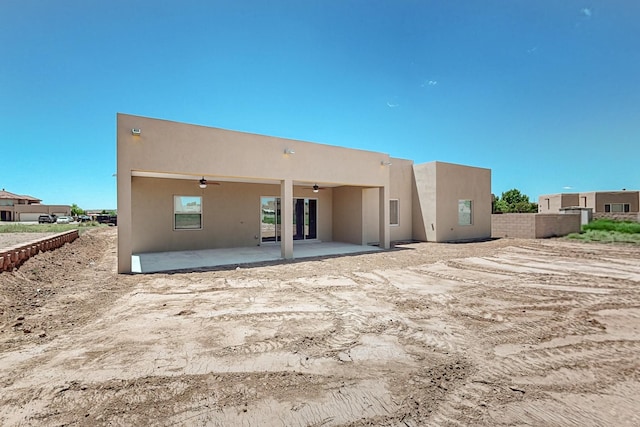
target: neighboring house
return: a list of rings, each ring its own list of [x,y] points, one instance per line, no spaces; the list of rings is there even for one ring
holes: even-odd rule
[[[3,188],[0,192],[0,221],[15,222],[27,222],[38,221],[38,217],[43,214],[48,214],[62,216],[71,214],[70,206],[62,205],[46,205],[40,204],[41,200],[30,196],[19,195],[8,192]]]
[[[622,218],[637,219],[640,211],[640,191],[631,191],[623,190],[621,191],[600,191],[581,193],[564,193],[539,196],[538,207],[540,213],[556,213],[569,208],[591,208],[594,218],[605,217],[617,217]]]
[[[282,259],[294,258],[294,241],[344,242],[359,245],[375,244],[388,249],[392,241],[457,241],[489,238],[491,234],[491,171],[487,169],[437,162],[416,165],[410,160],[391,158],[386,154],[128,115],[117,114],[118,272],[131,273],[132,255],[139,253],[280,245]]]

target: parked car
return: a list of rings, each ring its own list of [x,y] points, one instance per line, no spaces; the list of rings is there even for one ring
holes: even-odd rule
[[[78,222],[90,222],[91,220],[91,218],[89,216],[85,215],[82,215],[78,216]]]
[[[117,217],[116,215],[104,214],[99,214],[96,219],[98,223],[110,225],[117,225]]]
[[[60,224],[68,224],[71,222],[71,218],[67,216],[61,216],[57,218],[56,222]]]
[[[56,218],[54,216],[50,215],[46,214],[48,215],[40,215],[38,218],[38,223],[54,223],[56,222]]]

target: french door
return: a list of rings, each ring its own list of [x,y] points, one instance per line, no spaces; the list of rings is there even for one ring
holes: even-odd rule
[[[301,198],[294,198],[293,203],[293,240],[309,240],[317,238],[317,199]],[[282,220],[281,209],[281,199],[277,197],[262,196],[261,199],[261,243],[274,242],[279,242],[281,239],[281,224]]]

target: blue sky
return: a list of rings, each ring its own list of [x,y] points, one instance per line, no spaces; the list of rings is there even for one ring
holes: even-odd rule
[[[118,112],[376,151],[422,163],[435,160],[492,168],[492,191],[498,195],[516,187],[536,201],[539,194],[601,190],[640,189],[640,4],[635,0],[456,0],[310,0],[306,1],[178,0],[1,0],[0,5],[0,186],[11,192],[35,196],[50,204],[76,204],[85,209],[116,207],[115,119]]]

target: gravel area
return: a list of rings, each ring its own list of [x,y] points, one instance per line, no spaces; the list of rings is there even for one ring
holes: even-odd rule
[[[43,238],[57,233],[0,233],[0,249],[4,249],[20,244],[29,242]]]

